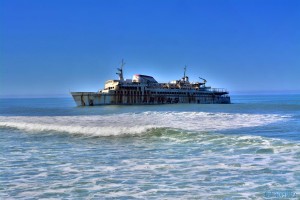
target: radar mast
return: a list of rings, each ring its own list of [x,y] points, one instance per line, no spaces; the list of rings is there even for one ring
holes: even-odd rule
[[[187,67],[185,64],[184,71],[184,75],[182,79],[183,82],[189,82],[188,77],[186,75],[186,71]]]
[[[125,64],[124,60],[123,58],[121,64],[120,68],[117,68],[118,72],[115,74],[118,74],[119,78],[120,81],[124,81],[123,72],[123,68],[126,63]]]
[[[184,71],[184,75],[183,78],[185,82],[186,79],[186,66],[185,64]]]

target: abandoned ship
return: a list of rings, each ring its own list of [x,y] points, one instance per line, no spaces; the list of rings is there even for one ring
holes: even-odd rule
[[[119,68],[117,73],[119,77],[119,80],[110,80],[106,81],[104,89],[100,90],[97,92],[70,92],[78,107],[79,106],[113,105],[136,105],[159,104],[177,104],[181,103],[200,104],[230,104],[230,98],[228,90],[217,88],[212,88],[206,85],[206,80],[202,78],[200,82],[190,82],[188,76],[186,76],[186,66],[184,69],[184,75],[180,80],[176,80],[165,83],[159,83],[151,76],[137,74],[131,79],[124,79],[123,74],[123,68],[125,63],[122,61],[121,67]]]

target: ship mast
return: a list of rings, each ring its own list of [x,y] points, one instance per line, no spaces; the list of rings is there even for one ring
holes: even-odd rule
[[[187,66],[185,64],[184,71],[184,75],[182,79],[183,82],[189,82],[188,77],[186,75],[186,70]]]
[[[185,64],[184,71],[184,75],[183,78],[185,82],[186,80],[186,66]]]
[[[123,66],[127,63],[125,63],[123,58],[121,64],[120,68],[117,68],[118,72],[117,73],[115,73],[119,75],[119,79],[120,81],[124,81],[123,72]]]

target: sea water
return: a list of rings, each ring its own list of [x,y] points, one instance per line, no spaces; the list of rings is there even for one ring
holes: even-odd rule
[[[184,104],[133,106],[113,106],[77,107],[71,98],[0,99],[0,199],[124,199],[278,199],[300,199],[300,95],[269,95],[267,96],[232,96],[233,104],[223,105]]]

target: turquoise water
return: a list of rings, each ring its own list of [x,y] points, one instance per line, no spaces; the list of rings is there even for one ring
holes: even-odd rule
[[[0,199],[9,199],[13,198],[32,199],[52,198],[57,199],[203,199],[278,199],[300,199],[300,95],[271,96],[233,96],[231,105],[176,105],[76,107],[71,98],[33,99],[0,99]]]

